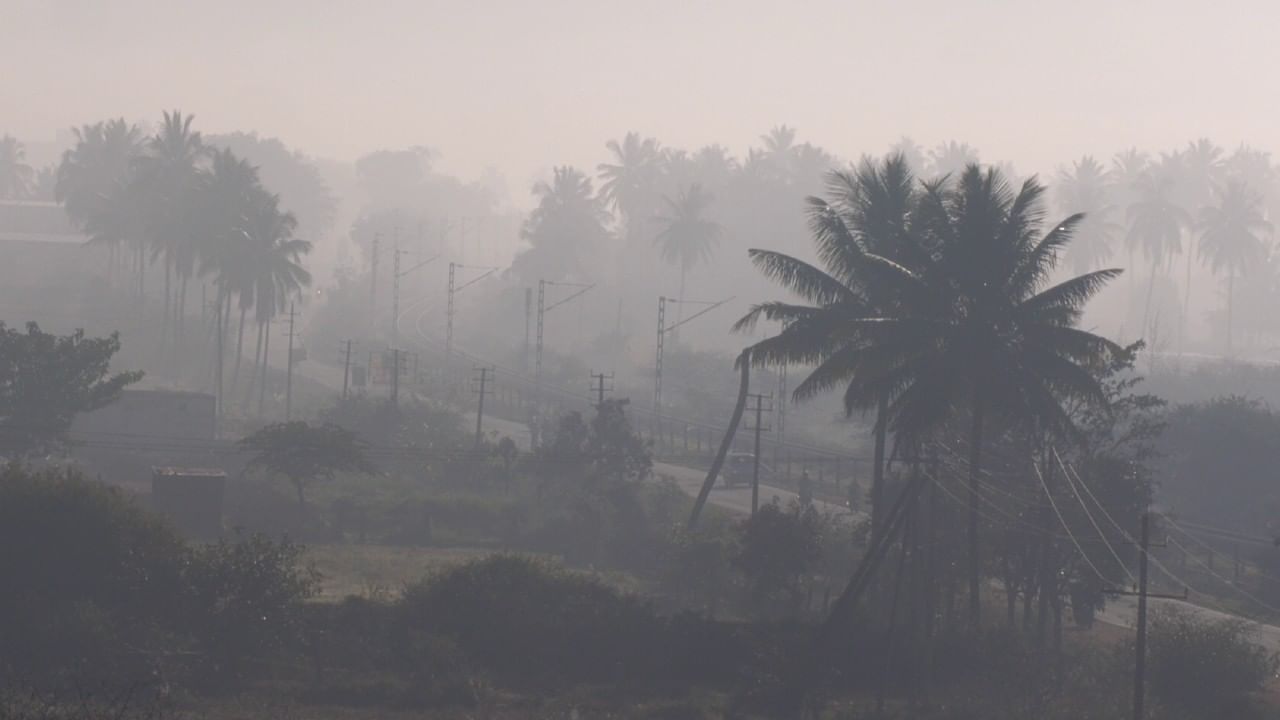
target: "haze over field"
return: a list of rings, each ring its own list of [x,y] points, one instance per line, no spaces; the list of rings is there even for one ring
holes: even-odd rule
[[[1012,162],[1023,172],[1045,172],[1079,155],[1129,147],[1172,147],[1205,135],[1230,148],[1243,142],[1271,151],[1280,97],[1257,86],[1258,73],[1280,64],[1280,50],[1270,33],[1280,15],[1274,3],[1124,2],[1031,3],[1005,0],[967,4],[962,14],[942,0],[883,3],[812,0],[794,6],[759,0],[736,2],[502,2],[229,0],[210,13],[197,3],[138,0],[5,0],[0,5],[0,59],[8,69],[0,79],[6,131],[31,140],[49,139],[54,130],[105,116],[151,118],[158,107],[180,107],[197,115],[208,133],[251,128],[317,156],[350,161],[376,148],[424,145],[440,151],[442,167],[472,178],[491,165],[510,177],[518,203],[528,205],[523,188],[554,164],[595,165],[603,139],[632,129],[684,148],[719,142],[740,153],[766,128],[785,122],[845,159],[879,151],[906,134],[927,146],[957,137],[982,149],[985,158]]]
[[[1267,77],[1280,63],[1280,5],[1272,3],[766,0],[222,0],[0,0],[0,720],[519,719],[1075,720],[1079,718],[1280,720],[1280,102]]]

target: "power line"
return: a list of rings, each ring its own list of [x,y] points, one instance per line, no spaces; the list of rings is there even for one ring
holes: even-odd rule
[[[1072,533],[1057,505],[1047,484],[1037,464],[1033,462],[1032,466],[1048,500],[1050,506],[1073,544],[1085,562],[1103,583],[1107,581],[1106,576],[1101,572],[1084,551],[1080,544]]]
[[[1137,583],[1137,579],[1121,559],[1117,552],[1108,540],[1089,510],[1072,479],[1055,447],[1050,447],[1059,466],[1063,470],[1068,486],[1082,508],[1086,516],[1106,548],[1118,565],[1124,572],[1131,582]]]

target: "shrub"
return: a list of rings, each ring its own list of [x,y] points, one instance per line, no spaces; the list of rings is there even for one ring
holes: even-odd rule
[[[1243,717],[1250,708],[1252,694],[1262,689],[1271,674],[1277,670],[1276,658],[1254,643],[1249,623],[1236,619],[1204,621],[1182,610],[1165,610],[1155,614],[1151,622],[1148,665],[1151,690],[1166,704],[1181,706],[1198,714],[1215,717]]]
[[[301,563],[302,547],[285,539],[277,543],[257,534],[231,542],[225,541],[192,549],[185,577],[188,588],[188,606],[181,620],[185,628],[192,633],[206,661],[205,671],[217,679],[227,680],[237,677],[246,658],[259,657],[298,642],[301,629],[299,604],[317,590],[318,576],[314,569]]]
[[[637,671],[643,674],[655,666],[666,633],[664,623],[641,601],[621,594],[593,578],[526,557],[499,554],[453,568],[433,578],[407,588],[401,606],[406,637],[428,635],[449,638],[470,659],[505,680],[529,681],[621,682]]]
[[[189,547],[162,520],[134,504],[120,491],[66,472],[33,472],[11,465],[0,472],[0,543],[9,550],[0,554],[0,575],[9,590],[0,594],[0,672],[25,684],[54,690],[64,685],[126,687],[192,669],[223,678],[245,660],[279,648],[294,637],[297,607],[313,588],[314,576],[297,565],[301,548],[288,542],[274,543],[259,536],[202,547]]]
[[[141,676],[151,673],[146,654],[126,650],[156,639],[172,622],[183,596],[184,543],[172,530],[117,491],[67,471],[30,472],[12,464],[0,472],[0,548],[0,576],[8,589],[0,595],[0,663],[21,677],[44,684],[71,675],[88,681],[118,674]]]

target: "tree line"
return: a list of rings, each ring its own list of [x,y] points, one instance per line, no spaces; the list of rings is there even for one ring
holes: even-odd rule
[[[56,197],[72,220],[88,235],[90,244],[108,248],[111,268],[132,277],[131,285],[140,299],[145,293],[146,268],[158,264],[163,271],[163,307],[160,330],[161,348],[177,348],[185,339],[189,282],[207,279],[214,287],[213,316],[221,356],[234,313],[238,313],[231,389],[236,387],[246,324],[251,320],[257,327],[256,363],[265,375],[270,324],[312,280],[302,262],[313,244],[295,236],[296,217],[281,207],[280,197],[261,185],[257,168],[231,151],[210,146],[192,126],[193,116],[176,111],[164,113],[161,127],[150,138],[121,118],[75,128],[76,144],[65,152],[57,171]]]

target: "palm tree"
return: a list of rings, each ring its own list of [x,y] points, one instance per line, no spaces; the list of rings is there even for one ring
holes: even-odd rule
[[[1138,200],[1138,189],[1149,168],[1150,163],[1147,154],[1133,148],[1114,154],[1108,172],[1108,181],[1115,199],[1114,204],[1119,208],[1127,209]],[[1136,245],[1127,239],[1125,244],[1128,260],[1126,267],[1130,272],[1129,281],[1129,294],[1131,298],[1135,293],[1135,284],[1137,275],[1135,271],[1135,257]]]
[[[262,399],[265,388],[269,343],[269,328],[271,320],[284,309],[290,298],[299,296],[304,288],[310,285],[312,275],[302,266],[302,259],[312,248],[312,243],[292,236],[298,223],[292,214],[280,210],[278,196],[261,193],[249,217],[246,239],[250,241],[250,254],[252,274],[247,290],[252,294],[252,302],[258,327],[258,346],[255,350],[255,362],[259,363],[260,379],[258,414],[262,414]],[[252,397],[252,379],[248,384],[246,398]],[[239,364],[239,351],[237,357],[237,369]]]
[[[214,274],[217,289],[218,325],[224,333],[228,327],[227,319],[232,298],[237,298],[240,312],[240,318],[231,388],[233,393],[237,383],[242,348],[245,317],[254,303],[253,278],[257,259],[253,252],[255,243],[250,226],[269,196],[260,184],[257,169],[228,150],[215,150],[212,155],[209,171],[202,174],[201,197],[201,224],[203,231],[195,248],[199,259],[201,275]]]
[[[110,265],[114,268],[118,247],[131,237],[138,241],[135,207],[131,193],[134,165],[142,150],[142,131],[121,118],[73,129],[77,144],[64,152],[57,170],[55,196],[73,222],[89,235],[90,243],[108,247],[111,254]]]
[[[576,168],[564,166],[554,169],[552,182],[538,182],[532,190],[539,204],[529,215],[521,231],[521,237],[531,246],[518,254],[512,264],[512,271],[530,281],[540,279],[559,280],[571,277],[584,278],[587,260],[610,236],[605,226],[609,218],[604,200],[594,192],[591,180]]]
[[[715,246],[724,233],[724,227],[705,216],[715,197],[704,191],[700,184],[694,183],[684,190],[674,199],[667,197],[662,198],[667,206],[667,213],[657,217],[660,229],[655,239],[664,261],[680,268],[679,298],[684,299],[687,273],[697,264],[709,260]]]
[[[758,305],[734,327],[739,330],[751,329],[761,316],[784,322],[786,328],[776,343],[756,345],[749,356],[756,366],[822,363],[793,394],[798,401],[851,378],[853,370],[838,353],[830,355],[831,338],[844,332],[848,319],[877,314],[893,314],[902,301],[894,286],[866,278],[865,256],[872,255],[914,267],[926,261],[911,230],[912,213],[916,197],[914,177],[903,155],[891,155],[880,164],[866,159],[852,172],[836,171],[829,173],[827,199],[809,198],[810,227],[823,269],[779,252],[752,250],[750,256],[763,273],[813,305],[806,306],[775,302]],[[874,427],[875,455],[871,493],[873,539],[882,532],[882,495],[889,394],[883,393],[868,399],[845,394],[845,412],[875,408],[877,413]]]
[[[1108,219],[1115,209],[1111,200],[1108,176],[1103,166],[1091,156],[1086,156],[1074,163],[1070,171],[1060,170],[1055,188],[1058,210],[1069,215],[1079,213],[1085,216],[1078,227],[1071,245],[1067,250],[1067,258],[1078,275],[1098,268],[1113,255],[1112,243],[1119,227]]]
[[[889,154],[902,156],[913,175],[920,177],[924,174],[927,163],[924,148],[911,137],[904,135],[890,147]]]
[[[975,628],[980,620],[980,568],[977,514],[984,431],[989,418],[1034,425],[1046,432],[1069,432],[1074,426],[1062,402],[1072,400],[1105,404],[1105,396],[1087,366],[1120,349],[1113,342],[1076,328],[1085,302],[1121,270],[1099,270],[1044,289],[1045,282],[1081,218],[1073,215],[1041,236],[1043,188],[1033,178],[1014,193],[998,172],[972,165],[956,181],[927,184],[914,208],[905,247],[917,262],[899,263],[868,253],[847,241],[840,252],[823,256],[830,273],[792,263],[780,264],[756,250],[757,263],[815,305],[767,304],[754,309],[752,317],[794,318],[785,331],[748,349],[753,363],[816,360],[819,367],[795,390],[799,398],[844,384],[846,407],[860,407],[887,397],[884,423],[900,442],[917,443],[965,409],[969,426],[969,516],[970,612]],[[887,287],[894,303],[886,310],[863,302],[870,295],[856,292],[839,279],[845,264],[863,287]]]
[[[12,136],[4,135],[0,140],[0,199],[21,199],[27,196],[34,178],[34,172],[31,166],[25,162],[25,146]]]
[[[935,178],[951,175],[958,175],[969,165],[978,163],[979,159],[978,151],[969,144],[952,140],[940,144],[929,152],[929,170],[930,176]]]
[[[1182,229],[1190,225],[1190,216],[1172,199],[1173,179],[1167,174],[1152,168],[1139,179],[1136,188],[1137,200],[1128,207],[1127,214],[1129,225],[1127,240],[1131,247],[1138,247],[1151,265],[1151,274],[1140,333],[1146,333],[1156,275],[1160,267],[1171,262],[1173,257],[1182,249]]]
[[[194,272],[197,261],[195,216],[198,211],[196,197],[200,179],[199,170],[208,153],[200,133],[190,129],[194,116],[175,111],[164,113],[162,127],[147,145],[147,152],[139,158],[139,180],[143,188],[148,209],[153,261],[159,257],[165,265],[164,318],[166,325],[172,316],[177,328],[184,309],[187,281]],[[176,272],[181,282],[179,302],[171,304],[171,275]]]
[[[602,181],[600,191],[602,196],[619,215],[625,231],[626,239],[631,242],[640,240],[645,235],[643,225],[655,209],[662,164],[662,154],[660,144],[654,138],[642,138],[638,133],[628,132],[621,143],[613,139],[605,145],[613,157],[613,163],[599,163],[597,170]]]
[[[1273,225],[1265,219],[1261,210],[1261,198],[1250,191],[1246,185],[1237,181],[1231,181],[1219,193],[1218,206],[1205,206],[1201,211],[1198,225],[1201,231],[1199,251],[1215,273],[1226,271],[1225,307],[1226,311],[1226,353],[1229,357],[1232,351],[1233,299],[1235,278],[1267,260],[1267,250],[1264,236],[1270,234]]]

